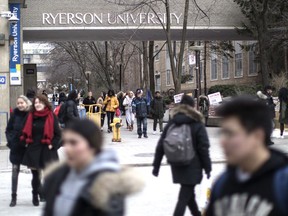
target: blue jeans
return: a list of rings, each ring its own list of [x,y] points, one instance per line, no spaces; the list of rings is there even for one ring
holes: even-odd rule
[[[137,132],[139,136],[142,136],[142,134],[147,135],[147,117],[137,117]],[[142,131],[142,123],[143,125],[143,134]]]

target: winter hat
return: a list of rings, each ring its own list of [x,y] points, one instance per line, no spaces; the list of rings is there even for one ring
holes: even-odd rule
[[[180,104],[188,105],[192,107],[195,107],[195,103],[194,98],[188,95],[184,95],[181,100]]]
[[[103,139],[102,134],[99,127],[93,122],[91,120],[85,119],[81,119],[83,120],[75,120],[70,122],[66,125],[65,130],[70,130],[76,133],[77,133],[83,137],[88,141],[90,147],[96,150],[96,154],[100,152],[101,152],[103,144]]]
[[[136,91],[136,95],[138,95],[144,92],[143,91],[142,89],[137,89]]]
[[[26,96],[22,95],[21,95],[17,98],[20,99],[24,100],[24,101],[27,105],[28,106],[27,109],[28,111],[32,105],[32,103]]]

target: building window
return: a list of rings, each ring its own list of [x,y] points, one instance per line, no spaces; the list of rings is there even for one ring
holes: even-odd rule
[[[211,80],[217,80],[218,78],[217,62],[217,56],[215,55],[213,55],[211,61]]]
[[[160,75],[156,75],[155,78],[155,87],[156,91],[160,91],[161,89],[161,82]]]
[[[222,79],[229,79],[229,60],[227,56],[223,56],[222,61]]]
[[[250,76],[256,75],[258,74],[257,67],[257,63],[255,61],[255,54],[253,50],[250,50],[248,54],[249,54],[249,72],[248,72]]]
[[[171,85],[171,70],[168,69],[166,72],[166,85]]]
[[[235,54],[235,77],[241,77],[243,76],[243,72],[242,57],[242,53],[237,53],[239,54]]]
[[[157,44],[155,47],[155,56],[156,54],[155,59],[155,60],[159,60],[159,47]]]

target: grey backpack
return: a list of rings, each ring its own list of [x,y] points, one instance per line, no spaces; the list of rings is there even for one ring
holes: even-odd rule
[[[195,156],[195,148],[194,150],[191,128],[191,126],[187,124],[178,125],[174,124],[172,124],[168,130],[165,138],[163,143],[164,151],[166,157],[169,163],[173,165],[188,165],[192,161]]]

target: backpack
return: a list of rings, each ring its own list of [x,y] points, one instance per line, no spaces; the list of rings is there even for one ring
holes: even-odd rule
[[[58,121],[59,119],[60,124],[64,124],[65,123],[65,119],[67,111],[66,107],[66,103],[64,103],[58,106],[58,107],[60,106],[58,114]]]
[[[195,155],[195,150],[193,145],[193,141],[191,131],[191,126],[187,124],[178,125],[174,124],[172,124],[168,130],[167,135],[164,140],[163,144],[164,150],[165,155],[169,163],[173,165],[188,165],[194,159]]]
[[[287,207],[288,199],[288,193],[287,189],[288,185],[288,166],[286,166],[275,173],[273,182],[274,194],[275,197],[277,202],[277,206],[283,214],[284,215],[288,215],[288,205]],[[214,186],[213,191],[213,199],[218,199],[221,195],[222,190],[228,178],[228,174],[226,171],[218,180]]]

